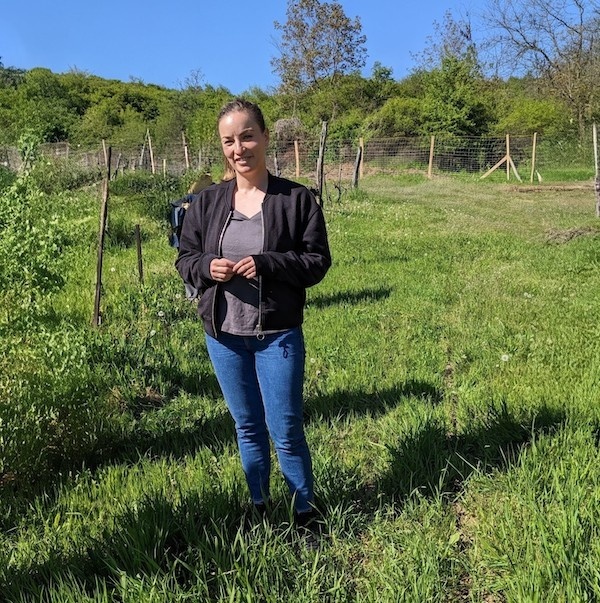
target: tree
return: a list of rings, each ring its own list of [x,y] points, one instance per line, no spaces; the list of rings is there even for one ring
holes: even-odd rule
[[[462,59],[449,55],[442,59],[441,66],[426,74],[424,81],[425,94],[422,100],[422,120],[421,128],[423,134],[448,134],[458,136],[484,134],[489,122],[489,113],[484,92],[483,79],[476,63],[468,59]]]
[[[426,70],[441,67],[443,60],[449,57],[461,60],[466,60],[474,64],[479,64],[477,48],[473,36],[473,29],[468,15],[464,18],[456,19],[450,10],[445,12],[442,24],[433,21],[434,34],[428,37],[428,42],[425,50],[414,56],[418,64],[417,69]]]
[[[600,73],[600,48],[597,33],[600,26],[600,3],[596,0],[489,0],[489,7],[486,13],[486,19],[495,33],[490,41],[508,62],[513,71],[520,71],[536,76],[546,88],[568,104],[578,125],[580,136],[584,133],[586,121],[590,119],[598,100],[597,84]]]
[[[288,0],[285,23],[274,22],[274,27],[282,33],[279,45],[280,56],[272,59],[271,63],[275,72],[279,74],[284,89],[298,92],[325,79],[335,81],[339,76],[358,71],[366,64],[366,36],[362,34],[362,29],[359,17],[352,19],[347,17],[341,5],[337,2],[328,3],[317,0]]]

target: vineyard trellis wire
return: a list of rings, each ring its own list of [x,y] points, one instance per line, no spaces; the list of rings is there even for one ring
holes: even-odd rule
[[[507,152],[507,137],[477,136],[461,137],[423,136],[364,140],[362,150],[362,174],[369,175],[379,173],[423,172],[432,175],[458,173],[483,174],[500,161]],[[180,143],[167,144],[152,152],[145,141],[137,147],[123,148],[113,144],[111,170],[114,175],[129,170],[143,170],[172,175],[180,175],[191,169],[211,172],[216,166],[222,166],[222,155],[218,144],[204,144],[194,149]],[[510,136],[510,156],[516,169],[526,181],[535,173],[541,177],[545,171],[578,167],[589,171],[592,178],[594,171],[593,145],[571,141],[546,140],[538,136],[536,145],[533,136]],[[269,169],[289,178],[301,177],[315,183],[320,140],[315,139],[290,140],[272,139],[269,151]],[[324,153],[324,169],[326,182],[346,182],[352,179],[359,141],[328,139]],[[81,169],[96,169],[105,165],[105,144],[86,149],[65,142],[41,144],[40,152],[48,161],[62,161]],[[21,169],[21,160],[17,148],[0,145],[0,164],[12,170]],[[535,145],[535,166],[532,165]]]

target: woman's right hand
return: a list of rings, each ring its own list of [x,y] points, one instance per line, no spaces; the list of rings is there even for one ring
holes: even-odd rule
[[[227,282],[234,276],[233,268],[235,263],[225,258],[214,258],[210,264],[210,274],[212,279],[218,282]]]

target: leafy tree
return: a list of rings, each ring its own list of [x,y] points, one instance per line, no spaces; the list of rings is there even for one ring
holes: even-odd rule
[[[507,132],[515,134],[532,134],[536,132],[547,138],[562,139],[573,138],[577,128],[564,101],[552,95],[545,95],[540,91],[538,82],[534,77],[518,78],[511,77],[506,82],[498,81],[493,84],[494,88],[495,110],[496,115],[495,122],[491,126],[491,132],[502,136]]]
[[[425,94],[423,98],[423,121],[420,128],[423,134],[480,135],[486,132],[490,117],[489,108],[485,101],[483,80],[476,64],[467,58],[461,59],[450,55],[442,59],[440,68],[432,70],[425,79]]]
[[[501,50],[501,56],[506,58],[506,63],[498,68],[513,71],[521,70],[540,78],[549,92],[564,100],[570,108],[578,125],[580,136],[584,134],[585,125],[590,119],[599,102],[598,81],[600,74],[600,47],[597,34],[600,24],[600,3],[596,0],[489,0],[486,18],[494,33],[489,42]]]
[[[422,103],[421,99],[417,98],[403,97],[396,97],[390,99],[376,112],[368,117],[364,123],[365,130],[368,136],[372,138],[390,138],[400,136],[411,136],[419,133],[424,119]]]
[[[72,107],[68,89],[63,84],[59,76],[44,68],[36,68],[27,72],[22,83],[18,86],[14,118],[20,131],[27,129],[35,131],[42,141],[53,142],[68,140],[71,131],[76,120]]]
[[[0,89],[9,87],[11,88],[15,88],[22,82],[25,75],[25,70],[12,67],[5,67],[2,62],[0,56]]]
[[[335,80],[342,75],[358,71],[365,65],[366,55],[366,36],[362,34],[362,28],[359,16],[352,19],[347,17],[341,4],[337,2],[328,3],[317,0],[288,0],[285,23],[274,22],[274,27],[282,33],[279,46],[280,56],[272,59],[272,66],[279,75],[284,88],[298,92],[325,79]]]

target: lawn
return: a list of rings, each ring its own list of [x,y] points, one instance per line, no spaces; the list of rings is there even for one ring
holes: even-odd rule
[[[263,602],[592,601],[600,598],[600,470],[599,430],[600,338],[600,221],[594,216],[594,186],[534,186],[414,176],[370,176],[325,209],[334,263],[325,280],[309,291],[304,327],[307,348],[306,423],[327,534],[317,552],[306,551],[289,526],[290,504],[281,475],[274,473],[275,508],[269,520],[248,524],[246,487],[237,454],[233,427],[208,362],[201,327],[173,268],[174,250],[168,246],[164,215],[170,191],[131,192],[117,187],[110,199],[101,328],[90,328],[93,304],[99,188],[58,194],[47,201],[64,228],[60,283],[34,307],[15,308],[16,292],[4,291],[0,319],[0,524],[0,592],[6,601],[107,602],[259,601]],[[141,225],[145,284],[138,283],[136,244],[131,234],[136,223]]]

